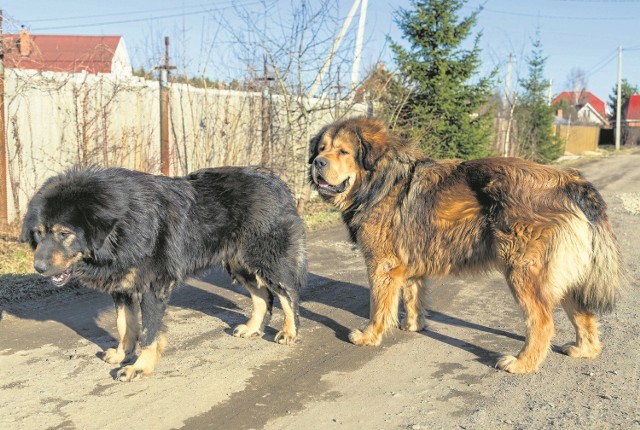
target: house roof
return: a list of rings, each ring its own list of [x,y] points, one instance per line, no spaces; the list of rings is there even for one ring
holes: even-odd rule
[[[115,52],[121,40],[121,36],[84,36],[62,35],[32,35],[24,31],[20,34],[3,34],[3,41],[5,52],[5,67],[10,68],[42,70],[60,72],[76,72],[85,71],[89,73],[111,73],[112,63]]]
[[[640,121],[640,94],[635,94],[630,96],[626,109],[626,114],[625,119],[628,121]]]
[[[553,102],[554,105],[558,103],[562,100],[567,100],[572,106],[582,106],[589,103],[593,108],[602,118],[606,118],[606,106],[604,101],[603,101],[592,93],[588,91],[583,90],[580,92],[568,91],[562,92],[556,96]]]

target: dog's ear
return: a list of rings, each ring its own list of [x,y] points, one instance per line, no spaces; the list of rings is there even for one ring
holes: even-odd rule
[[[105,263],[115,260],[115,247],[116,245],[115,230],[116,219],[99,219],[94,217],[92,219],[87,220],[87,226],[85,233],[88,246],[94,259],[98,262]]]
[[[33,231],[39,224],[41,199],[39,194],[36,194],[32,199],[29,204],[27,212],[23,220],[21,232],[19,240],[23,243],[28,242],[33,250],[37,245],[36,241],[33,235]]]
[[[124,192],[112,189],[97,195],[92,196],[84,200],[83,204],[78,206],[77,210],[83,214],[84,222],[83,228],[89,251],[95,260],[103,263],[112,261],[116,258],[117,248],[119,244],[118,229],[118,222],[125,217],[128,202],[128,198]]]
[[[318,154],[318,146],[329,126],[325,126],[310,140],[309,151],[309,157],[308,164],[311,164]]]
[[[389,148],[389,131],[384,121],[378,119],[362,118],[357,121],[355,131],[359,140],[360,148],[360,159],[365,170],[372,170],[379,159],[386,153]]]

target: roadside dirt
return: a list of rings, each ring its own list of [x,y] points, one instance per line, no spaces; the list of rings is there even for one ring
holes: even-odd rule
[[[116,344],[115,315],[110,297],[81,288],[0,308],[0,428],[23,429],[154,428],[297,429],[301,428],[388,429],[476,428],[480,429],[575,428],[640,428],[640,347],[640,298],[637,291],[640,276],[640,152],[599,159],[579,167],[598,186],[609,205],[609,213],[629,267],[631,281],[616,310],[600,319],[604,353],[595,360],[574,360],[557,352],[557,347],[573,339],[573,330],[562,310],[557,310],[554,348],[538,373],[516,377],[492,368],[499,355],[520,350],[524,331],[520,313],[499,274],[447,279],[431,286],[430,327],[420,334],[391,330],[379,348],[360,348],[347,342],[348,330],[363,326],[368,316],[368,290],[362,257],[349,241],[342,225],[309,233],[310,277],[301,308],[301,343],[290,347],[275,344],[271,327],[262,339],[247,340],[231,337],[232,328],[245,320],[251,304],[247,294],[216,270],[176,290],[165,320],[169,328],[167,349],[153,377],[132,383],[114,381],[115,369],[98,358],[102,350]],[[269,326],[280,327],[283,313],[277,308]]]

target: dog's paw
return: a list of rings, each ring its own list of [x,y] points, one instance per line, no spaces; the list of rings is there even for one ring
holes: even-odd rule
[[[349,340],[354,344],[360,346],[378,346],[381,342],[381,335],[375,336],[361,331],[356,329],[350,332],[349,336]]]
[[[102,359],[106,362],[110,364],[119,364],[123,362],[126,357],[126,355],[124,351],[120,349],[112,348],[108,348],[103,354]]]
[[[298,337],[294,334],[288,333],[284,331],[279,331],[276,335],[274,339],[274,341],[280,344],[287,345],[291,345],[297,343]]]
[[[561,351],[565,354],[573,358],[594,358],[600,354],[602,348],[598,345],[594,346],[590,344],[584,344],[579,348],[575,343],[571,342],[566,344],[561,347]]]
[[[524,361],[513,356],[506,355],[501,357],[497,362],[495,367],[501,370],[505,371],[509,373],[520,374],[524,374],[533,372],[537,370],[537,368],[527,365]]]
[[[426,322],[422,317],[421,319],[415,320],[410,321],[406,319],[403,319],[400,326],[402,330],[407,331],[414,332],[418,332],[424,330],[426,327]]]
[[[147,377],[152,373],[146,372],[142,369],[137,368],[133,365],[129,365],[122,368],[117,372],[116,377],[117,380],[125,382],[129,382],[141,379]]]
[[[233,334],[234,337],[246,338],[257,337],[261,335],[262,334],[260,330],[254,330],[250,329],[247,325],[243,324],[240,324],[234,329]]]

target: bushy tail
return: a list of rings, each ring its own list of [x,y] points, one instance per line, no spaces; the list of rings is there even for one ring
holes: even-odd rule
[[[625,278],[625,271],[617,240],[607,219],[592,226],[592,263],[582,287],[574,290],[574,298],[581,307],[599,313],[610,312],[614,308],[617,297]]]
[[[570,197],[581,209],[589,221],[592,234],[592,259],[590,267],[586,275],[584,283],[573,291],[574,298],[581,307],[596,312],[609,312],[614,308],[617,297],[626,277],[626,273],[617,240],[606,213],[606,203],[600,194],[591,183],[584,180],[578,180],[568,186],[568,193]]]

